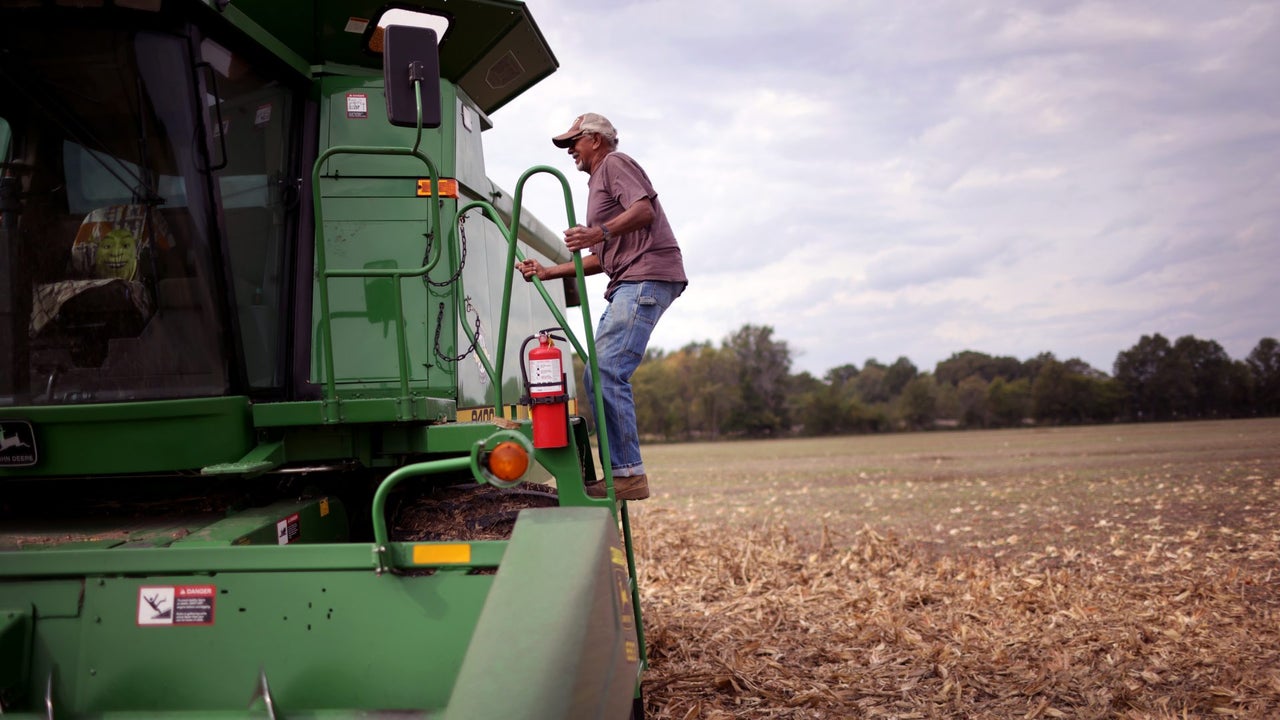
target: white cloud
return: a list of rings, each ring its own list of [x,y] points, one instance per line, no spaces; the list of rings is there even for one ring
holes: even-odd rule
[[[746,322],[769,324],[797,353],[796,367],[819,375],[838,364],[906,355],[924,369],[964,348],[1025,358],[1044,351],[1079,357],[1108,372],[1116,354],[1150,332],[1215,339],[1239,359],[1262,337],[1280,334],[1273,317],[1280,295],[1273,271],[1280,256],[1280,107],[1280,5],[1249,3],[978,2],[885,3],[638,0],[603,4],[586,0],[549,0],[530,7],[562,65],[558,73],[496,113],[486,152],[492,176],[509,189],[525,166],[546,163],[566,172],[582,217],[586,180],[548,140],[586,110],[602,111],[620,128],[623,150],[637,158],[653,178],[683,246],[692,285],[660,324],[653,343],[668,350],[702,339],[718,342]],[[558,188],[539,180],[527,204],[553,228],[562,225]]]

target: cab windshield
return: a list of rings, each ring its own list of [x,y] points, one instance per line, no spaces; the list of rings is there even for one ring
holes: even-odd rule
[[[111,27],[96,22],[40,34],[18,22],[0,22],[0,214],[0,406],[107,402],[226,394],[229,383],[210,237],[219,220],[210,213],[216,190],[209,183],[217,153],[206,150],[205,115],[212,114],[190,38],[161,28]]]

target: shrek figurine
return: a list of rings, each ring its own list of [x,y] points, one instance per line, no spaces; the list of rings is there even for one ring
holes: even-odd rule
[[[97,240],[93,276],[98,279],[118,279],[128,281],[133,280],[137,269],[137,238],[126,228],[118,226]]]
[[[149,236],[144,231],[148,217],[145,206],[117,205],[93,210],[81,225],[71,248],[70,276],[51,282],[37,284],[33,289],[33,303],[29,335],[34,338],[60,318],[64,329],[79,332],[95,326],[99,341],[109,337],[129,337],[138,335],[153,313],[152,290],[139,278],[140,252],[145,256],[149,244],[139,239]],[[104,348],[93,359],[87,361],[92,367],[101,364]],[[162,237],[167,238],[167,232],[161,227]],[[141,274],[147,274],[145,260]]]

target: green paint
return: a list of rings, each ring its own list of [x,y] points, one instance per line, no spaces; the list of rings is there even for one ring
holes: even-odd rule
[[[575,422],[570,448],[535,450],[536,476],[557,485],[561,507],[522,512],[510,542],[393,543],[387,518],[392,490],[409,477],[461,483],[478,478],[481,452],[498,438],[531,437],[531,425],[457,421],[459,408],[505,408],[519,396],[520,341],[544,327],[567,326],[563,286],[516,282],[513,261],[528,256],[575,264],[586,337],[568,342],[594,366],[590,316],[579,256],[569,254],[555,233],[521,210],[525,183],[548,173],[563,187],[568,225],[576,218],[567,179],[549,166],[530,169],[507,197],[485,173],[481,131],[494,122],[487,115],[554,71],[556,62],[523,3],[500,0],[413,0],[399,5],[447,11],[453,24],[441,53],[443,124],[437,129],[394,128],[386,120],[379,56],[365,52],[349,20],[374,17],[384,3],[362,0],[283,5],[271,0],[237,0],[224,9],[213,2],[176,0],[145,21],[190,20],[226,46],[232,64],[187,70],[218,87],[222,127],[209,138],[216,169],[210,198],[189,183],[178,209],[216,224],[206,269],[155,285],[157,312],[140,333],[179,332],[196,307],[221,329],[232,380],[172,400],[74,404],[30,391],[1,415],[32,424],[40,454],[36,466],[0,468],[0,493],[41,512],[0,530],[0,690],[6,717],[44,717],[47,691],[59,717],[260,717],[266,711],[262,688],[286,717],[354,717],[380,711],[408,711],[431,717],[625,717],[638,681],[643,651],[628,517],[614,502],[586,497],[582,480],[597,473],[585,427]],[[1,12],[0,22],[30,22],[30,33],[64,31],[56,23],[133,27],[137,11],[109,3],[101,8]],[[137,253],[138,238],[108,236],[99,242],[96,271],[101,277],[141,277],[158,259]],[[105,144],[126,149],[146,141],[146,133],[122,120]],[[111,337],[105,363],[130,361],[130,337]],[[90,370],[44,374],[49,383],[87,382]],[[459,199],[437,197],[441,177],[459,181]],[[183,110],[186,97],[175,92],[151,113]],[[137,166],[171,160],[141,153],[120,158]],[[433,197],[417,197],[418,180],[429,180]],[[444,562],[447,551],[466,551],[466,562]],[[491,692],[495,671],[508,691]],[[21,269],[4,277],[31,285]],[[314,135],[299,120],[316,117]]]

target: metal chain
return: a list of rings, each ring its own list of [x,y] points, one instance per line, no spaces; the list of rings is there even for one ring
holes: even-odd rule
[[[461,275],[465,265],[467,254],[467,239],[465,231],[465,215],[457,218],[460,240],[460,257],[458,266],[455,272],[445,281],[435,281],[424,275],[424,282],[435,287],[446,287],[453,284]],[[428,232],[426,250],[424,254],[424,264],[429,261],[431,249],[434,241],[434,236]]]
[[[448,356],[443,353],[440,347],[440,342],[443,325],[445,305],[442,301],[438,306],[434,344],[434,349],[436,357],[445,362],[460,362],[477,349],[473,341],[468,348],[461,354],[457,356]],[[468,313],[475,314],[474,335],[479,341],[481,328],[479,315],[471,304],[471,299],[468,295],[465,299],[464,316]]]

